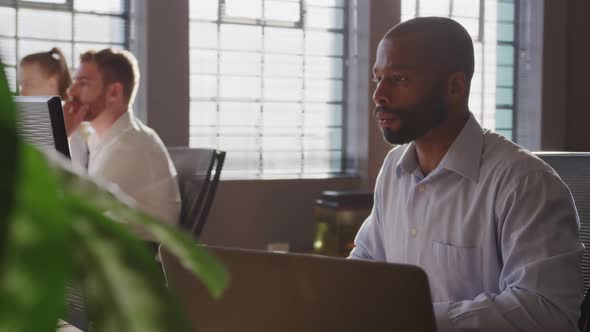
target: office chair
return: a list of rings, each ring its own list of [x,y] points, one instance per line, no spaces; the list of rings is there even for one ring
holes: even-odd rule
[[[581,225],[580,232],[580,239],[587,249],[590,247],[590,153],[550,152],[538,152],[534,153],[551,166],[559,175],[569,188],[574,199],[579,216]],[[581,332],[590,332],[590,295],[588,289],[590,282],[590,255],[586,248],[582,258],[582,267],[585,289],[585,293],[584,300],[581,306],[581,316],[579,320],[579,327]]]
[[[179,147],[169,147],[168,151],[178,174],[178,180],[181,197],[181,209],[180,224],[182,228],[188,231],[197,239],[200,237],[207,219],[217,188],[226,153],[215,149]]]

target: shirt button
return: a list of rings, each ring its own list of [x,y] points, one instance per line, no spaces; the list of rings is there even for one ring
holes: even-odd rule
[[[421,185],[420,187],[419,185],[419,190],[420,192],[424,192],[426,189],[426,185]]]
[[[414,237],[417,235],[417,230],[415,228],[411,228],[413,229],[410,229],[410,234],[413,238]]]

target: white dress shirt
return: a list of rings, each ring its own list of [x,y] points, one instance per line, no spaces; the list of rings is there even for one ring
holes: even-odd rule
[[[583,283],[580,261],[583,249],[578,237],[579,221],[572,197],[567,187],[548,165],[520,147],[489,130],[483,130],[471,115],[465,126],[436,169],[425,177],[419,167],[414,143],[394,148],[385,160],[377,181],[372,213],[359,230],[351,258],[366,259],[417,265],[424,269],[428,276],[439,331],[575,331],[583,295]]]
[[[105,181],[116,186],[135,201],[139,209],[165,222],[172,224],[178,224],[181,204],[176,170],[161,139],[153,130],[143,124],[129,111],[123,114],[101,138],[92,131],[88,137],[87,146],[89,152],[87,166],[89,176],[98,179]],[[75,155],[85,152],[79,141],[84,137],[77,132],[72,135],[70,140],[73,162],[80,164],[84,168],[85,156]]]

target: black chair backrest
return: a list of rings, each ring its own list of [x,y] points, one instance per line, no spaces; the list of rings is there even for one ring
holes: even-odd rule
[[[177,171],[181,197],[181,209],[180,226],[190,232],[195,238],[199,238],[202,232],[214,199],[225,157],[225,152],[213,149],[180,147],[169,147],[168,151]]]
[[[581,225],[580,232],[580,238],[585,247],[589,249],[590,243],[590,153],[560,152],[539,152],[534,153],[551,166],[559,175],[569,188],[574,199],[579,216]],[[582,331],[590,331],[588,321],[590,310],[590,299],[586,290],[586,295],[582,304],[582,313],[579,324]],[[586,248],[582,258],[582,266],[585,288],[588,289],[590,282],[590,254]]]

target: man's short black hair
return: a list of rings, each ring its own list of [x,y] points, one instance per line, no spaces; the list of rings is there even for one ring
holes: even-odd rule
[[[473,42],[467,30],[460,24],[452,19],[441,17],[417,17],[404,22],[397,25],[387,32],[384,39],[392,39],[401,35],[416,34],[426,43],[429,48],[445,68],[453,72],[464,72],[470,83],[474,72],[474,53]]]

